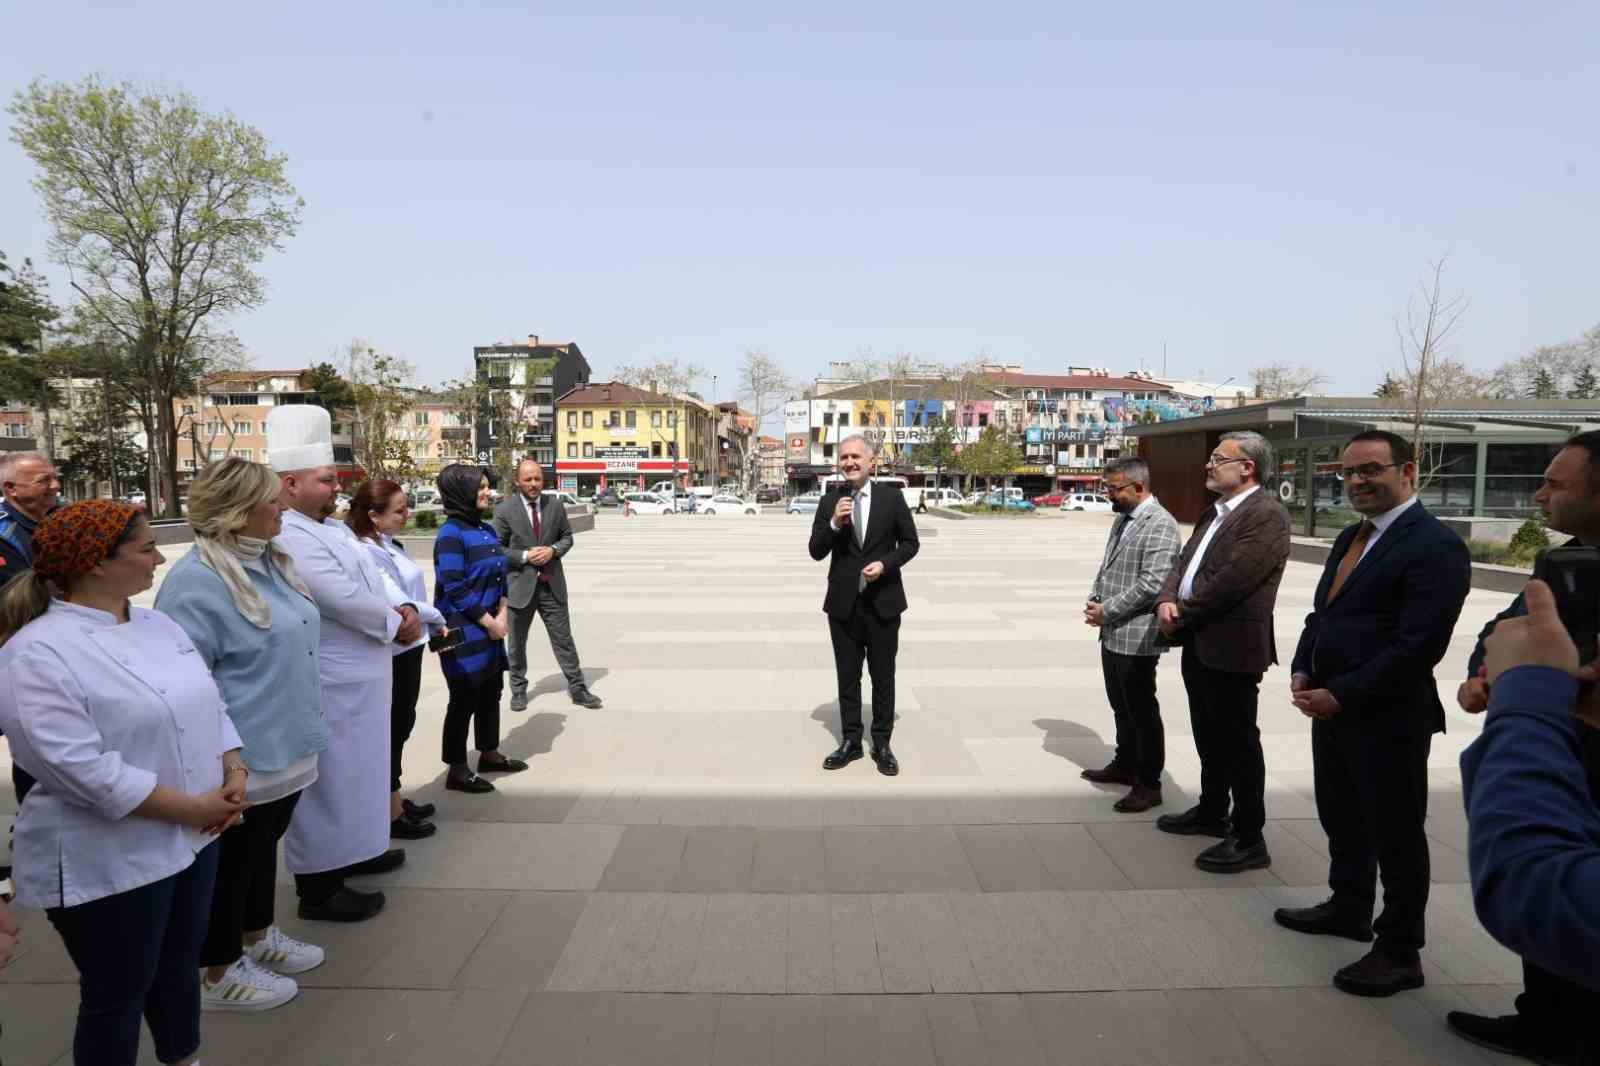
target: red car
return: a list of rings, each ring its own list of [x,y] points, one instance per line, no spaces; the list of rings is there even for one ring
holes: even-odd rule
[[[1037,496],[1032,498],[1031,501],[1035,506],[1040,508],[1051,507],[1059,507],[1063,501],[1065,494],[1060,492],[1055,492]]]

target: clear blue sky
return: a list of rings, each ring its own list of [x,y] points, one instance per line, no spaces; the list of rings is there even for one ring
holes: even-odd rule
[[[299,235],[265,265],[270,301],[232,323],[261,367],[307,365],[356,334],[414,360],[425,383],[465,373],[473,345],[530,334],[580,343],[600,378],[617,364],[677,355],[717,371],[723,399],[743,348],[764,347],[803,377],[863,348],[952,360],[979,352],[1044,373],[1072,364],[1158,370],[1165,338],[1171,374],[1247,380],[1251,366],[1280,360],[1322,367],[1338,391],[1367,393],[1396,358],[1392,321],[1429,259],[1450,252],[1449,285],[1473,300],[1454,354],[1480,369],[1600,323],[1600,145],[1594,107],[1600,96],[1600,4],[1391,2],[1370,13],[1335,4],[875,5],[702,5],[694,14],[593,13],[591,4],[529,13],[516,3],[203,5],[57,2],[12,6],[0,38],[0,89],[7,98],[31,78],[75,79],[90,73],[181,87],[259,127],[282,152],[307,206]],[[0,249],[44,259],[46,234],[20,150],[0,144]]]

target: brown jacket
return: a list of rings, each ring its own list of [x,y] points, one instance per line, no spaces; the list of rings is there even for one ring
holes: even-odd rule
[[[1225,672],[1260,674],[1277,661],[1272,611],[1289,552],[1290,528],[1287,514],[1274,495],[1263,487],[1248,496],[1223,524],[1210,543],[1193,582],[1190,599],[1181,602],[1178,592],[1185,572],[1217,513],[1214,505],[1203,513],[1155,603],[1178,603],[1182,611],[1175,641],[1192,646],[1202,665]]]

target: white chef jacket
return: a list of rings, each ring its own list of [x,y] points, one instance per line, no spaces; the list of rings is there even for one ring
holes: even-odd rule
[[[284,841],[285,867],[293,874],[311,874],[336,869],[384,854],[389,843],[390,725],[393,673],[391,648],[402,619],[394,609],[399,591],[385,576],[366,547],[342,521],[315,522],[297,511],[286,511],[276,545],[288,552],[322,616],[318,663],[329,746],[319,757],[319,779],[303,791]]]
[[[392,654],[398,656],[427,642],[429,635],[446,626],[446,620],[433,604],[427,593],[424,574],[421,568],[394,538],[379,533],[376,540],[362,538],[361,542],[383,574],[391,602],[413,605],[425,627],[423,634],[408,645],[391,644]]]
[[[216,837],[177,824],[131,814],[160,784],[192,795],[215,790],[223,784],[222,752],[242,747],[219,690],[189,637],[176,622],[153,610],[130,606],[127,624],[97,609],[55,600],[44,614],[22,628],[0,651],[0,726],[10,743],[14,761],[39,781],[24,801],[13,831],[14,878],[19,904],[35,907],[75,906],[151,884],[185,870]]]

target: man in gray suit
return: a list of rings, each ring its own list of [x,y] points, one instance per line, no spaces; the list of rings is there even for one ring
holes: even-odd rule
[[[1102,670],[1116,728],[1116,748],[1112,761],[1103,769],[1085,769],[1081,776],[1091,782],[1128,785],[1131,791],[1113,806],[1116,811],[1128,813],[1143,812],[1162,804],[1161,779],[1164,768],[1164,730],[1156,693],[1156,670],[1164,646],[1157,643],[1159,632],[1154,613],[1156,598],[1178,558],[1182,542],[1175,519],[1149,491],[1149,469],[1143,459],[1128,458],[1107,463],[1104,486],[1117,513],[1090,599],[1085,608],[1085,623],[1100,629]]]
[[[532,459],[519,462],[514,480],[517,492],[507,496],[496,508],[491,522],[508,562],[508,601],[511,615],[509,657],[512,712],[524,711],[528,705],[527,640],[534,614],[542,617],[555,657],[567,681],[569,694],[574,703],[587,708],[601,708],[602,702],[587,689],[570,629],[567,588],[561,558],[573,548],[573,534],[559,496],[543,497],[544,476],[541,465]]]

